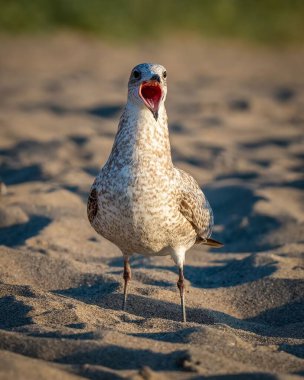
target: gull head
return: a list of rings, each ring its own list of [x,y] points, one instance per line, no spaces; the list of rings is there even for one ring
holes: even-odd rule
[[[163,106],[167,92],[167,74],[166,70],[162,65],[150,63],[143,63],[134,67],[129,78],[128,89],[128,101],[140,107],[145,107],[152,112],[153,116],[157,121],[160,107]]]

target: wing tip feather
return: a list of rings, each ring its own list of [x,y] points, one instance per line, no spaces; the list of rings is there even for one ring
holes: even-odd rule
[[[203,240],[203,244],[206,245],[216,248],[220,248],[224,246],[224,244],[216,240],[209,238],[207,238],[204,242]]]

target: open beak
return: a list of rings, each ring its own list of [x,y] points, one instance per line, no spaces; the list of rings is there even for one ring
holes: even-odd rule
[[[162,96],[162,90],[160,84],[157,80],[148,80],[150,81],[145,81],[141,83],[139,90],[139,95],[147,107],[152,113],[156,121],[158,118],[158,112],[160,103]]]

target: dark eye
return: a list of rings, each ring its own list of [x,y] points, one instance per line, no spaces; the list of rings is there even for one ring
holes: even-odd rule
[[[135,79],[139,79],[141,77],[141,73],[139,71],[135,70],[133,73],[133,75]]]
[[[167,72],[165,70],[163,73],[163,78],[166,78],[167,76]]]

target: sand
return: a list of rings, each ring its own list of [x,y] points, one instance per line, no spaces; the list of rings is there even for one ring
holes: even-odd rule
[[[304,49],[274,50],[220,42],[203,42],[192,38],[126,46],[66,34],[49,37],[0,37],[0,174],[2,182],[0,206],[0,379],[219,379],[298,379],[304,376],[304,256],[303,160],[304,156]],[[128,75],[133,65],[144,61],[159,62],[167,67],[169,86],[167,109],[169,117],[173,157],[177,166],[190,172],[204,189],[214,210],[216,224],[214,238],[225,242],[225,247],[219,250],[197,247],[187,253],[186,264],[188,323],[181,323],[176,269],[169,257],[152,258],[134,257],[131,264],[133,271],[128,312],[122,312],[122,259],[119,250],[94,232],[86,219],[86,201],[91,183],[110,152],[122,106],[125,101]]]

